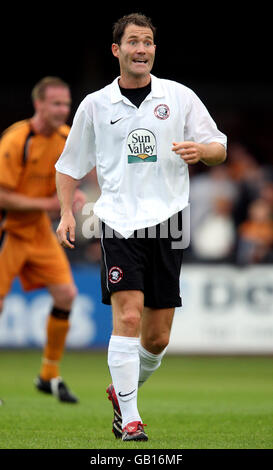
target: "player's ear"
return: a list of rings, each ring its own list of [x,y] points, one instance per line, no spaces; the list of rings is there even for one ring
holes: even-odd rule
[[[42,100],[38,99],[35,99],[33,102],[33,106],[36,112],[37,111],[39,112],[41,108],[42,104]]]
[[[115,43],[113,43],[111,48],[112,50],[113,55],[118,58],[119,58],[119,45]]]

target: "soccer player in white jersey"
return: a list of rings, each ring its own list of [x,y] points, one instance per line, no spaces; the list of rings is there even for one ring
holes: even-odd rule
[[[113,319],[113,329],[108,348],[108,364],[113,383],[107,388],[108,397],[112,402],[114,410],[113,433],[124,441],[148,439],[137,405],[138,389],[160,365],[169,341],[175,307],[181,305],[179,278],[182,260],[182,249],[174,249],[171,227],[173,219],[181,223],[181,211],[188,205],[189,189],[188,165],[195,164],[200,161],[207,165],[221,164],[226,159],[226,136],[220,132],[203,104],[192,90],[176,82],[155,77],[151,75],[156,49],[154,42],[155,29],[149,18],[140,14],[133,14],[122,17],[114,26],[112,52],[119,61],[120,75],[112,84],[87,96],[79,106],[64,150],[56,165],[57,173],[57,185],[62,211],[57,233],[60,243],[66,247],[73,248],[75,239],[75,221],[71,208],[74,191],[80,179],[96,166],[101,195],[93,210],[102,222],[102,302],[112,305]]]

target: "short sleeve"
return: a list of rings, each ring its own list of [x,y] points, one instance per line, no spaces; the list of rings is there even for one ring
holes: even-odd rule
[[[205,106],[195,93],[191,89],[190,94],[190,98],[188,112],[186,117],[185,130],[185,140],[192,141],[199,143],[205,143],[218,142],[226,147],[227,143],[227,138],[222,132],[218,130],[217,126]]]
[[[0,141],[0,185],[7,187],[11,189],[15,189],[18,185],[21,174],[23,169],[22,154],[23,151],[16,138],[16,134],[11,133],[7,132]]]
[[[87,112],[85,99],[82,101],[75,115],[72,126],[63,151],[55,166],[55,167],[58,172],[66,174],[76,179],[82,179],[87,173],[93,169],[96,164],[95,141],[95,137],[92,119]]]

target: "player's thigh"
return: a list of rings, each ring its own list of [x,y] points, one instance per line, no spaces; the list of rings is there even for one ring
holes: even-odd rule
[[[5,297],[9,291],[11,287],[13,281],[15,277],[19,275],[23,267],[27,257],[27,245],[24,241],[5,232],[6,233],[2,233],[1,239],[0,250],[0,297]]]
[[[25,290],[29,290],[42,287],[47,287],[51,285],[60,285],[73,283],[71,268],[65,252],[58,242],[57,239],[53,233],[49,233],[47,239],[43,241],[36,240],[31,247],[27,262],[24,267],[20,275],[23,286]]]
[[[127,239],[118,237],[115,233],[111,236],[107,236],[110,230],[103,222],[102,227],[101,245],[102,249],[101,277],[102,297],[102,302],[111,305],[111,297],[118,292],[130,291],[144,291],[144,274],[145,266],[143,262],[143,251],[139,240],[132,238]],[[123,306],[128,303],[128,295],[121,294],[119,303]],[[129,301],[133,297],[129,293]]]
[[[170,239],[159,239],[151,240],[150,253],[150,261],[145,274],[145,297],[144,302],[145,306],[154,309],[169,309],[181,306],[180,285],[180,274],[182,262],[182,250],[178,250],[172,249],[172,240]]]

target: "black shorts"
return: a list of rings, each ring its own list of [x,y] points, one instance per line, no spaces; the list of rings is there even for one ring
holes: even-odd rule
[[[149,229],[136,230],[130,238],[126,239],[115,232],[102,222],[101,249],[102,247],[101,273],[102,303],[111,305],[111,293],[123,290],[141,290],[144,294],[144,305],[151,308],[169,308],[181,306],[180,287],[179,280],[182,262],[182,248],[174,249],[172,243],[178,241],[177,235],[173,236],[170,230],[170,219]],[[182,215],[180,211],[175,216],[182,234]]]

